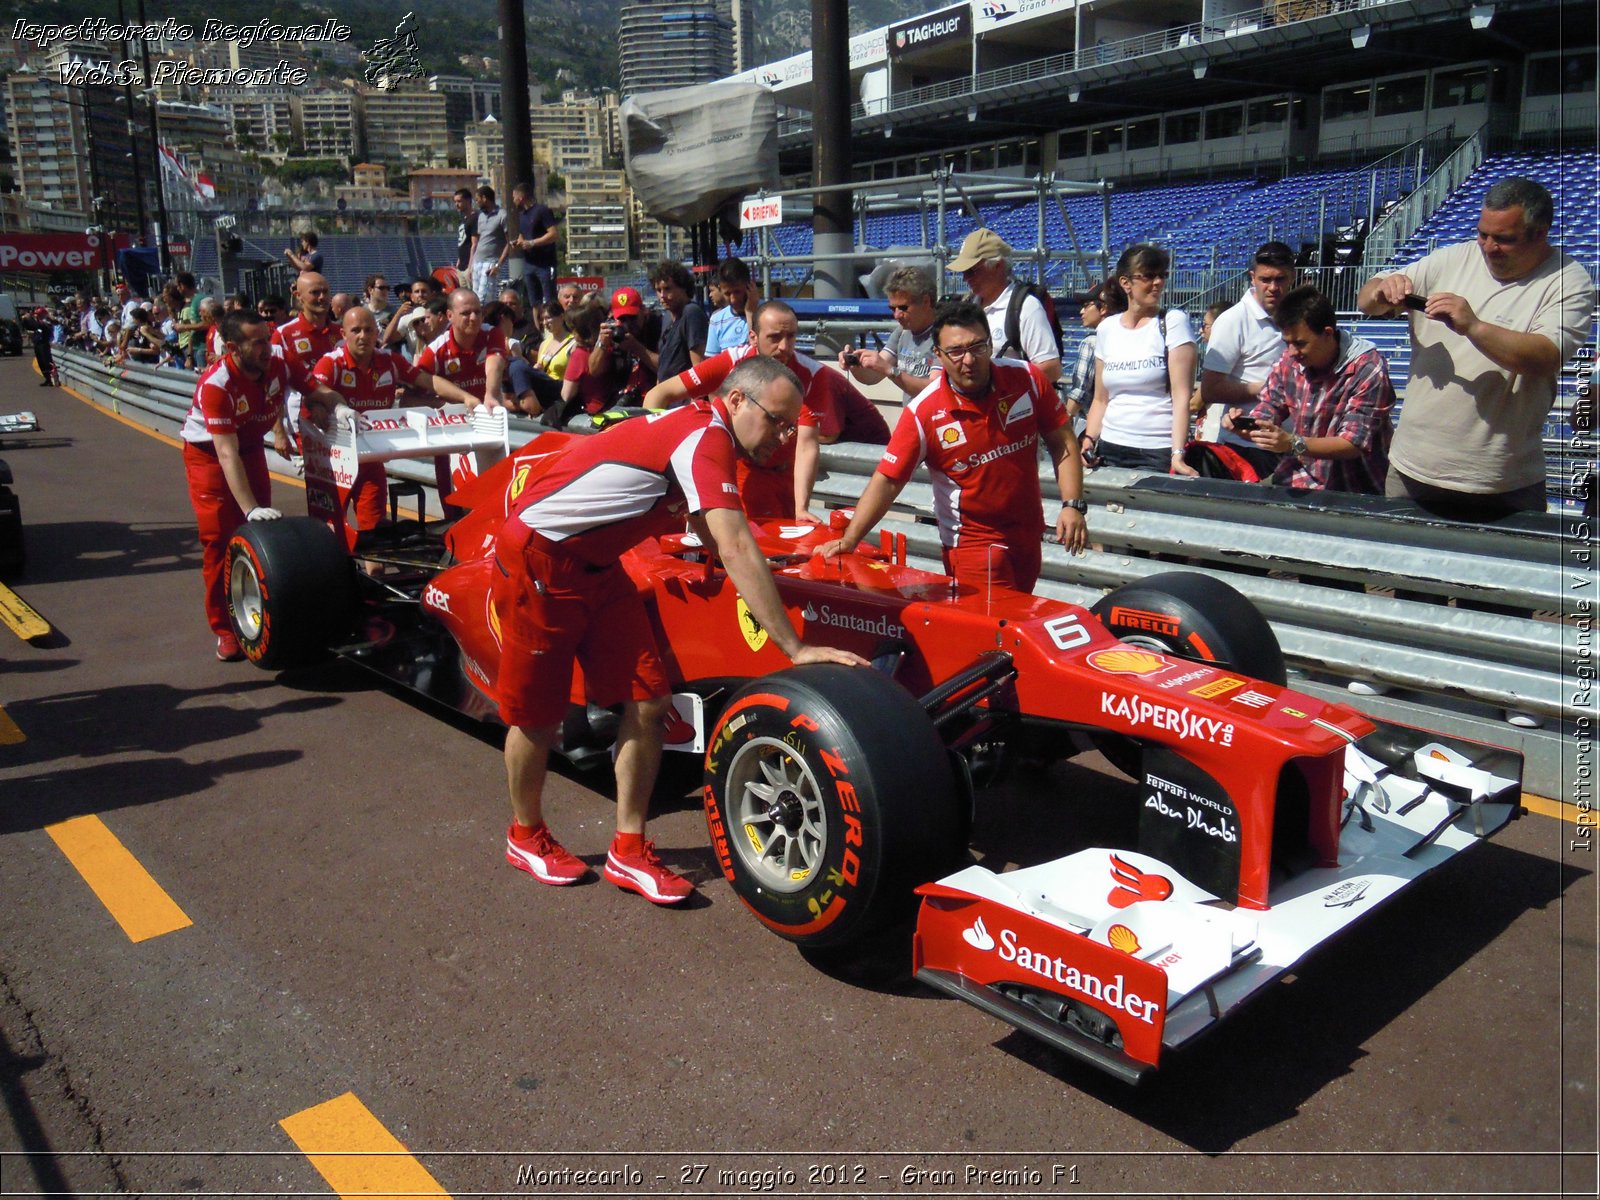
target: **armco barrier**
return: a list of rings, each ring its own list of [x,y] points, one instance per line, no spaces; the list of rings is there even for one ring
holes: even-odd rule
[[[1112,587],[1177,566],[1216,575],[1249,597],[1271,622],[1289,662],[1295,687],[1381,716],[1518,750],[1526,756],[1525,787],[1534,794],[1566,799],[1578,739],[1594,739],[1594,530],[1582,519],[1540,514],[1511,517],[1490,528],[1439,521],[1404,503],[1369,497],[1293,494],[1282,489],[1099,469],[1086,478],[1091,540],[1101,548],[1074,559],[1047,540],[1039,593],[1090,605]],[[130,418],[173,432],[190,404],[193,375],[144,367],[108,368],[90,356],[68,351],[56,357],[69,385]],[[818,504],[852,505],[868,481],[881,453],[871,446],[824,447]],[[937,569],[940,543],[931,516],[931,491],[924,475],[905,488],[896,507],[912,563]],[[391,475],[431,483],[431,466],[390,463]],[[1357,697],[1344,686],[1355,678],[1386,685],[1388,694]],[[1505,709],[1538,714],[1544,727],[1528,730],[1507,723]],[[534,436],[533,421],[513,418],[513,440]],[[1047,498],[1056,494],[1049,472],[1040,468]],[[1523,615],[1480,610],[1479,606],[1515,610]]]

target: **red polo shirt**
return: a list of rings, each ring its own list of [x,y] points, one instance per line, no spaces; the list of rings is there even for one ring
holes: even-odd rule
[[[321,358],[312,371],[313,378],[340,394],[351,408],[362,411],[394,408],[397,396],[403,388],[416,385],[421,371],[397,353],[379,349],[374,350],[369,365],[363,369],[351,356],[348,345],[340,344],[336,349]]]
[[[452,329],[447,328],[417,355],[415,363],[416,368],[442,377],[481,400],[485,398],[488,357],[494,353],[506,358],[509,352],[503,336],[498,329],[480,331],[472,351],[466,351],[457,343]]]

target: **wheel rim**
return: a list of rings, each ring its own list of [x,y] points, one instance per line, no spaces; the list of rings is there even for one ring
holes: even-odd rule
[[[263,624],[263,606],[259,582],[253,567],[244,555],[236,555],[231,565],[229,587],[231,607],[235,623],[241,636],[248,641],[254,641],[259,638]]]
[[[746,743],[736,754],[729,768],[728,791],[734,827],[730,841],[735,853],[761,886],[777,892],[796,892],[809,885],[821,867],[827,844],[827,819],[817,782],[808,765],[790,745],[776,739],[761,737]]]

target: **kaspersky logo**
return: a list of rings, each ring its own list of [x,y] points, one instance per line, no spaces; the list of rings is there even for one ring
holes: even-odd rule
[[[1127,988],[1124,974],[1117,973],[1108,981],[1093,973],[1069,964],[1061,957],[1030,947],[1011,928],[1001,928],[997,937],[991,934],[981,916],[962,932],[962,939],[976,951],[997,954],[1000,959],[1058,985],[1090,1001],[1103,1010],[1125,1013],[1149,1025],[1154,1025],[1154,1016],[1161,1011],[1161,1001],[1145,998]],[[1124,926],[1123,929],[1136,947],[1138,942]]]

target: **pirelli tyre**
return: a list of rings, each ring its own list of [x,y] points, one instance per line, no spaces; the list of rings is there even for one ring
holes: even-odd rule
[[[914,887],[945,872],[962,849],[965,824],[945,747],[923,709],[907,691],[877,671],[817,663],[747,682],[731,699],[712,734],[707,752],[705,802],[708,829],[719,866],[739,897],[768,928],[803,947],[843,947],[911,911]]]
[[[262,669],[277,670],[303,663],[320,656],[347,628],[355,606],[354,567],[338,536],[318,519],[287,516],[274,521],[247,522],[238,529],[228,546],[227,576],[230,613],[235,633],[247,657]]]
[[[1282,685],[1287,681],[1282,651],[1270,626],[1253,603],[1235,589],[1212,576],[1191,572],[1164,572],[1118,588],[1103,597],[1091,610],[1108,630],[1124,641],[1181,658],[1224,666],[1251,678]],[[1094,745],[1118,768],[1136,779],[1141,777],[1141,751],[1135,740],[1117,734],[1091,734]]]

